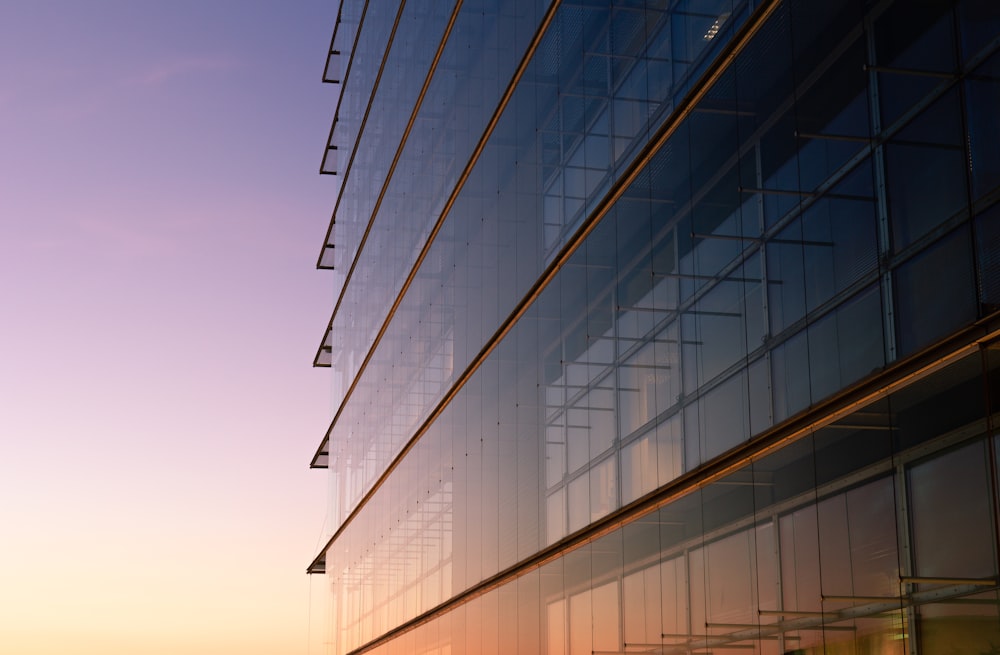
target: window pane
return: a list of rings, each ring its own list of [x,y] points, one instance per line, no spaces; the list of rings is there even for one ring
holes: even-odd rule
[[[989,466],[985,441],[979,441],[914,466],[908,473],[911,508],[915,573],[920,576],[947,578],[981,578],[994,576],[996,572],[991,485],[989,479]],[[925,652],[939,652],[960,645],[965,652],[987,652],[1000,634],[996,591],[961,602],[925,605],[920,608],[920,622]],[[933,583],[917,586],[921,589],[956,587],[956,583],[949,584]]]
[[[964,209],[968,203],[965,151],[962,142],[962,123],[957,90],[953,90],[937,101],[921,114],[886,145],[886,169],[893,248],[898,252]]]
[[[1000,185],[1000,122],[996,118],[1000,113],[1000,54],[996,54],[976,70],[974,76],[965,82],[969,148],[969,158],[971,166],[973,200],[978,201]]]
[[[988,459],[984,442],[980,441],[913,467],[908,476],[912,515],[916,575],[935,577],[987,577],[995,573]]]
[[[952,15],[949,4],[942,2],[917,3],[900,1],[890,6],[876,21],[874,27],[877,65],[897,70],[879,73],[878,80],[883,126],[888,126],[936,86],[940,80],[931,76],[907,73],[907,69],[922,72],[952,72],[955,66]]]
[[[973,273],[971,242],[968,227],[954,232],[899,268],[895,274],[898,344],[902,355],[910,353],[955,329],[972,321],[976,316],[975,280]]]
[[[976,259],[979,271],[979,297],[984,315],[1000,309],[1000,204],[994,206],[976,218],[974,225],[976,244]]]

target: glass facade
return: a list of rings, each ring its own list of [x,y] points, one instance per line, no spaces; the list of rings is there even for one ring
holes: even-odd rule
[[[335,416],[311,463],[329,474],[332,533],[309,569],[330,582],[330,653],[775,653],[1000,653],[1000,484],[1000,83],[1000,4],[993,0],[495,0],[370,2],[344,0],[325,77],[344,86],[322,168],[343,178],[319,267],[337,267],[343,284],[314,363],[335,370]]]

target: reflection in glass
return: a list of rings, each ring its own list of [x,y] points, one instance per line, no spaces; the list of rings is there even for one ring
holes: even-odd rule
[[[686,0],[672,3],[563,3],[461,190],[454,186],[487,117],[505,83],[490,72],[516,63],[499,44],[531,38],[539,7],[514,18],[494,3],[462,5],[460,49],[448,52],[427,108],[462,121],[453,133],[416,137],[401,170],[430,169],[428,176],[399,176],[380,211],[337,333],[348,379],[354,375],[447,197],[455,200],[329,437],[335,525],[342,529],[323,559],[333,589],[334,649],[348,652],[389,634],[376,653],[641,652],[877,653],[988,652],[997,634],[995,393],[985,392],[979,352],[894,388],[883,386],[918,365],[909,356],[943,344],[995,309],[996,192],[991,165],[996,46],[969,17],[991,24],[982,3],[782,2],[681,121],[670,117],[677,100],[749,16],[748,4],[727,0]],[[672,127],[627,188],[617,188],[620,174],[665,123]],[[611,205],[585,240],[576,231],[606,199]],[[465,62],[479,35],[493,45],[483,58]],[[524,310],[495,341],[493,333],[522,301]],[[350,523],[340,524],[377,482],[379,486]],[[532,286],[555,261],[548,284]],[[450,84],[464,103],[448,104]],[[847,416],[824,414],[851,403]],[[371,196],[354,199],[372,212]]]

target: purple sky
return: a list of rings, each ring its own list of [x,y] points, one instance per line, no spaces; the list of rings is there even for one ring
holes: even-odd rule
[[[0,442],[0,652],[22,655],[320,653],[325,630],[323,581],[303,574],[323,533],[325,475],[307,467],[330,419],[329,377],[310,365],[332,305],[333,277],[313,268],[334,202],[336,181],[316,173],[335,104],[336,87],[319,82],[338,3],[333,1],[225,0],[8,0],[0,3]]]

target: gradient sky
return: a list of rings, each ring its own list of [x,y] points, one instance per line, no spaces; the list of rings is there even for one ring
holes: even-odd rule
[[[325,475],[307,465],[330,420],[329,376],[310,365],[332,305],[333,277],[314,268],[335,198],[336,180],[316,173],[334,109],[336,87],[319,82],[336,12],[336,0],[2,0],[0,12],[0,653],[14,655],[261,654],[320,653],[325,635],[323,580],[303,574],[325,535]]]

